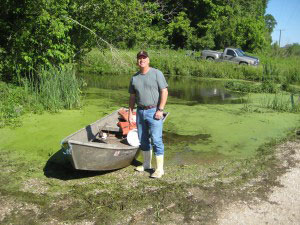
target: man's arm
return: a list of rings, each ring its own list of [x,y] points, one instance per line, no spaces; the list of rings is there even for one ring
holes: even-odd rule
[[[159,109],[164,109],[165,106],[167,101],[168,94],[168,90],[169,89],[165,88],[161,90],[161,96],[160,100]]]
[[[128,119],[129,123],[134,122],[132,119],[133,111],[135,104],[135,98],[136,98],[135,94],[130,94],[129,103],[129,110]]]
[[[162,109],[163,110],[166,104],[168,96],[168,89],[166,88],[162,89],[161,88],[160,95],[161,95],[160,98],[159,109]],[[163,112],[158,110],[155,115],[156,120],[157,119],[161,119],[163,116]]]

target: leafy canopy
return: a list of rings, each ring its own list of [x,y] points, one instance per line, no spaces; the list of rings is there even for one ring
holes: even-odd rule
[[[63,67],[66,62],[74,62],[79,60],[93,47],[105,48],[113,46],[120,48],[152,48],[161,47],[166,48],[199,50],[205,48],[221,49],[230,46],[240,47],[247,51],[262,50],[271,45],[271,33],[276,25],[276,21],[272,15],[265,15],[268,0],[230,0],[226,1],[220,0],[190,0],[182,1],[160,0],[65,0],[3,0],[0,10],[0,73],[3,79],[14,81],[17,73],[24,75],[30,71],[34,73],[42,68],[53,66]]]

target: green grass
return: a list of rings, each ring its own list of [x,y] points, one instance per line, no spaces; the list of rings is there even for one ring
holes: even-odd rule
[[[257,55],[261,61],[260,66],[256,67],[248,66],[242,66],[230,63],[212,62],[208,62],[204,60],[200,60],[200,52],[196,52],[193,56],[190,52],[183,50],[177,50],[179,51],[159,49],[161,50],[150,50],[149,51],[151,65],[156,68],[160,69],[165,74],[172,76],[176,75],[185,76],[190,76],[210,78],[237,79],[260,82],[265,81],[273,82],[279,84],[285,83],[288,84],[299,84],[300,80],[300,68],[298,64],[299,58],[298,56],[280,57],[271,56],[266,53],[261,53]],[[80,64],[80,70],[85,73],[108,74],[131,74],[135,73],[137,69],[135,59],[136,61],[136,52],[139,50],[123,50],[118,52],[100,51],[97,49],[93,49]]]

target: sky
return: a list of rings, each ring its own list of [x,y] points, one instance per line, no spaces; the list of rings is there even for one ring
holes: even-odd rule
[[[287,44],[300,43],[300,0],[269,0],[268,6],[265,14],[270,14],[274,17],[277,22],[277,24],[273,31],[272,36],[273,42],[279,42],[280,38],[280,46],[284,46]],[[280,29],[281,31],[281,39],[280,36]]]

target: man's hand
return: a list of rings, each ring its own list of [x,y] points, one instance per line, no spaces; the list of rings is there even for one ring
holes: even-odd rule
[[[163,118],[163,112],[158,110],[157,110],[155,114],[155,119],[159,120]]]
[[[131,123],[135,122],[137,121],[134,121],[133,115],[133,111],[135,103],[135,94],[130,94],[129,104],[129,108],[128,119],[129,124],[133,124]]]
[[[132,123],[136,122],[133,117],[133,114],[131,110],[129,110],[128,116],[128,120],[129,124],[134,124]]]
[[[163,110],[167,100],[168,94],[168,89],[166,88],[162,89],[161,89],[160,93],[161,97],[159,107],[158,105],[158,109],[163,109],[161,110],[157,110],[154,117],[155,117],[155,119],[159,120],[163,118]]]

